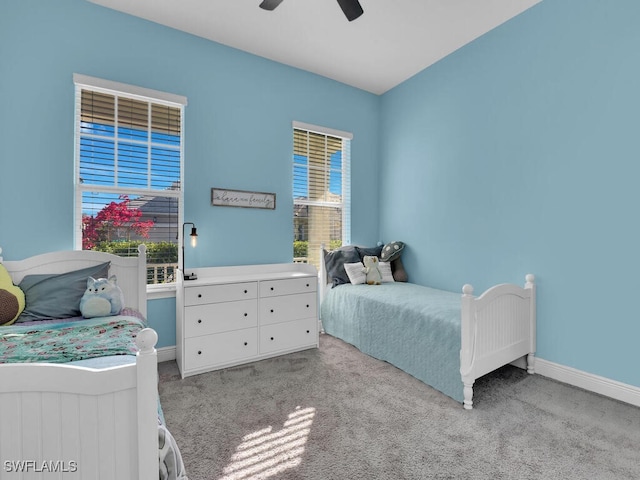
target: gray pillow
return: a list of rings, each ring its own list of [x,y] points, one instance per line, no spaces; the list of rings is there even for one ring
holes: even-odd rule
[[[79,302],[87,288],[87,277],[102,278],[107,278],[110,262],[106,262],[98,265],[61,274],[44,274],[26,275],[18,286],[25,292],[25,309],[15,323],[54,318],[67,318],[80,316]]]
[[[360,262],[360,257],[355,246],[345,246],[329,252],[325,252],[324,256],[327,275],[327,281],[332,283],[335,286],[343,284],[350,283],[348,276],[344,268],[344,263],[351,263]]]
[[[360,257],[360,261],[362,261],[364,257],[365,256],[373,256],[380,257],[383,246],[377,246],[375,247],[356,247],[357,250]]]

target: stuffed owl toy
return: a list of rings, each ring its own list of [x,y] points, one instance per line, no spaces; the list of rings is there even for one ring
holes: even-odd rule
[[[369,285],[380,285],[382,281],[382,276],[378,266],[379,261],[377,256],[364,256],[363,259],[364,269],[366,276],[366,283]]]
[[[107,279],[103,278],[96,279],[89,277],[87,281],[87,288],[80,302],[80,310],[83,317],[88,318],[110,316],[119,314],[124,306],[124,297],[122,292],[118,285],[116,276],[113,275]]]

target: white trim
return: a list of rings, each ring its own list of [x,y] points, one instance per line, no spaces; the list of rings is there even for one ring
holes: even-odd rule
[[[354,138],[352,133],[329,128],[301,122],[297,121],[293,121],[292,124],[293,128],[305,130],[326,135],[330,136],[339,137],[345,139],[351,140]]]
[[[172,361],[176,359],[176,349],[175,345],[173,346],[157,348],[157,359],[158,363],[169,361]]]
[[[165,298],[176,298],[176,284],[174,281],[173,283],[157,284],[147,284],[147,300],[153,300]]]
[[[142,87],[122,83],[98,78],[80,74],[74,73],[73,76],[74,83],[79,86],[84,86],[93,90],[101,89],[111,93],[116,92],[136,96],[147,101],[153,101],[157,103],[161,101],[180,106],[187,106],[187,97],[180,95],[164,92]]]
[[[627,384],[589,373],[542,359],[538,357],[535,360],[535,369],[536,373],[549,378],[599,394],[636,406],[640,406],[640,387]]]
[[[342,239],[344,245],[351,245],[351,148],[350,141],[348,140],[342,142],[343,149],[342,152],[342,202],[346,207],[342,207]]]

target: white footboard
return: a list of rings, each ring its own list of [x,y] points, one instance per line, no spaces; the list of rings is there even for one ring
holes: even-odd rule
[[[536,348],[536,324],[534,275],[528,274],[524,288],[510,284],[495,285],[478,297],[473,297],[473,289],[470,284],[463,287],[462,306],[460,369],[464,390],[464,408],[472,409],[473,385],[476,379],[523,356],[527,356],[528,373],[534,373],[534,355]]]
[[[115,479],[158,479],[157,373],[156,331],[144,328],[135,339],[139,349],[135,364],[102,369],[96,369],[60,364],[0,364],[0,479],[47,478]]]

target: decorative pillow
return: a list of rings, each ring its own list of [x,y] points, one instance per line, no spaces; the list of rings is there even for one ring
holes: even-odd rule
[[[79,304],[87,286],[87,281],[90,276],[97,277],[107,277],[110,261],[105,263],[90,267],[61,274],[38,274],[25,276],[18,286],[25,292],[26,304],[25,309],[16,322],[32,321],[53,318],[67,318],[81,316]]]
[[[392,273],[391,266],[390,262],[385,262],[382,261],[378,262],[378,268],[381,274],[382,278],[382,283],[394,282],[395,281]]]
[[[366,281],[366,276],[363,263],[359,262],[353,263],[345,263],[344,267],[348,277],[351,283],[355,285],[360,284],[364,284]]]
[[[391,267],[393,276],[395,281],[400,282],[408,282],[408,276],[404,268],[401,257],[399,257],[391,262]]]
[[[0,326],[8,326],[15,322],[25,307],[25,294],[21,289],[13,284],[10,274],[2,264],[0,264]]]
[[[324,256],[327,275],[327,281],[332,283],[335,286],[342,284],[350,283],[349,279],[344,268],[344,263],[353,263],[361,261],[359,255],[355,246],[345,246],[329,252],[325,252]]]
[[[360,257],[360,260],[362,263],[364,256],[373,256],[380,257],[382,249],[382,245],[374,247],[356,247],[357,250]]]
[[[380,255],[380,261],[390,262],[400,257],[404,248],[404,243],[399,241],[395,241],[388,243],[384,246]]]
[[[117,284],[117,277],[113,274],[109,279],[103,278],[96,279],[89,277],[87,281],[87,288],[80,301],[80,310],[83,317],[87,318],[111,316],[119,314],[124,306],[124,296],[121,290]]]

